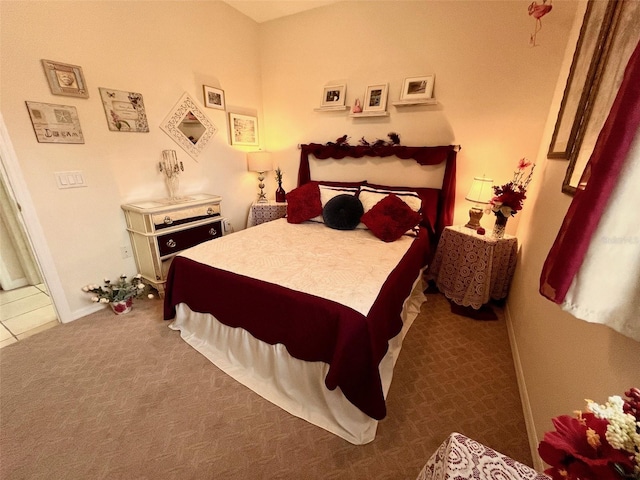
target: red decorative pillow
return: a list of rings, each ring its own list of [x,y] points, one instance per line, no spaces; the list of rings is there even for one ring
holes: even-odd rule
[[[417,212],[413,211],[406,203],[394,194],[390,194],[379,202],[372,208],[362,216],[361,220],[372,232],[378,238],[386,242],[392,242],[398,239],[408,230],[416,226],[421,221],[421,215]]]
[[[301,223],[317,216],[322,215],[322,207],[319,187],[317,182],[309,182],[293,190],[286,194],[287,208],[287,222],[296,224]]]

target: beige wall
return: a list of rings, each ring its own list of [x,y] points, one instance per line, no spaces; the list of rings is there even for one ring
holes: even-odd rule
[[[404,145],[423,145],[462,144],[458,158],[456,223],[466,223],[470,204],[463,200],[474,176],[485,174],[504,184],[510,178],[519,158],[536,156],[576,8],[575,2],[559,2],[545,20],[544,27],[538,38],[540,46],[531,48],[528,40],[535,24],[520,1],[356,2],[339,3],[261,25],[260,32],[263,93],[268,146],[274,151],[285,173],[285,190],[295,186],[298,156],[297,143],[323,143],[347,134],[355,145],[363,135],[369,140],[385,138],[390,131],[398,132]],[[322,87],[333,82],[347,83],[347,104],[351,106],[358,97],[362,102],[367,85],[389,82],[389,118],[353,119],[344,112],[314,112],[320,104]],[[390,101],[399,99],[403,78],[435,73],[434,95],[439,102],[437,106],[396,108]],[[519,218],[515,217],[508,227],[511,233],[515,232]],[[482,224],[491,228],[494,219],[486,216]]]
[[[225,89],[228,111],[262,116],[257,34],[257,24],[222,2],[110,2],[102,1],[24,2],[4,1],[0,3],[1,87],[0,107],[26,183],[64,290],[64,299],[55,299],[67,303],[73,319],[94,307],[80,290],[83,285],[135,271],[134,259],[121,259],[120,246],[130,245],[120,204],[135,200],[165,197],[167,193],[157,165],[163,149],[175,149],[186,167],[181,179],[181,193],[208,192],[223,196],[223,212],[236,228],[244,228],[249,205],[255,195],[257,183],[255,175],[247,172],[244,151],[229,145],[226,112],[202,107],[219,131],[196,163],[160,129],[159,125],[185,91],[202,105],[202,84]],[[85,140],[83,145],[37,143],[24,101],[71,105],[77,108]],[[149,133],[109,132],[98,86],[143,94],[150,129]],[[81,66],[90,92],[88,99],[51,95],[40,60],[47,59]],[[57,190],[54,171],[82,170],[88,188]]]
[[[535,448],[545,432],[553,429],[551,418],[563,414],[571,415],[573,411],[584,407],[584,399],[588,398],[603,403],[612,395],[621,395],[630,387],[640,385],[640,343],[621,335],[605,326],[584,322],[561,310],[559,306],[547,300],[538,293],[539,279],[543,264],[559,229],[572,198],[560,191],[567,165],[566,161],[545,159],[569,70],[585,4],[581,2],[562,67],[537,160],[539,166],[537,181],[530,192],[518,229],[518,236],[522,246],[519,253],[519,263],[510,292],[507,309],[516,366],[520,373],[521,389],[531,444]],[[534,454],[538,469],[542,468],[540,461]]]

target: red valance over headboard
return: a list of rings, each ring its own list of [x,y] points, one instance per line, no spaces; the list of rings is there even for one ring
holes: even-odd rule
[[[298,186],[305,184],[311,180],[310,176],[309,153],[319,160],[328,159],[342,159],[346,157],[361,158],[365,156],[374,157],[384,157],[395,156],[401,159],[413,159],[421,165],[436,165],[446,161],[445,171],[441,191],[440,209],[435,229],[438,236],[445,227],[453,224],[453,218],[455,202],[455,187],[457,146],[410,147],[395,145],[375,147],[339,145],[304,144],[300,146],[301,152],[298,180]]]

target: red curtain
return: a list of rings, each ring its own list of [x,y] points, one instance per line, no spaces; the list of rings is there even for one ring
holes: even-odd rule
[[[413,159],[421,165],[435,165],[447,161],[441,191],[441,206],[435,228],[438,236],[445,226],[452,225],[455,203],[456,171],[456,161],[458,146],[408,147],[396,145],[375,147],[355,146],[336,144],[331,145],[311,144],[301,145],[301,153],[298,180],[298,186],[303,185],[311,180],[310,176],[309,155],[311,154],[318,159],[342,159],[346,157],[360,158],[364,156],[377,157],[395,156],[401,159]]]
[[[583,261],[592,238],[612,192],[617,185],[620,172],[627,159],[630,148],[640,124],[640,42],[630,58],[618,93],[582,177],[580,182],[585,187],[577,190],[555,241],[544,264],[540,280],[540,293],[555,303],[562,303],[571,284]]]

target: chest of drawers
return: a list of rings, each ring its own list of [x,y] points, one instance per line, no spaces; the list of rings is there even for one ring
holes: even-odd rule
[[[221,196],[207,194],[194,194],[176,202],[165,200],[144,201],[122,205],[138,271],[149,284],[156,288],[159,294],[163,296],[168,271],[172,258],[181,251],[196,245],[222,236],[224,219],[221,214]]]

